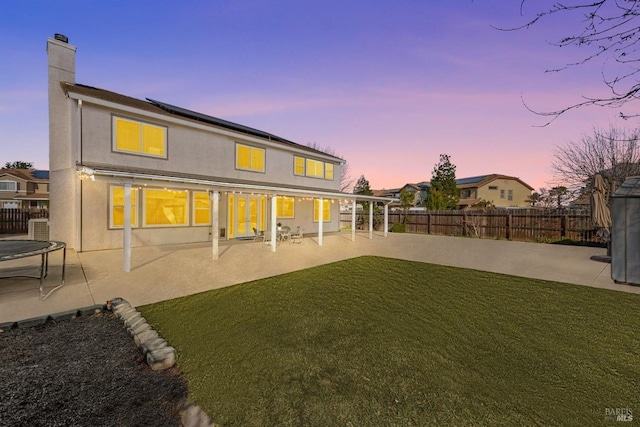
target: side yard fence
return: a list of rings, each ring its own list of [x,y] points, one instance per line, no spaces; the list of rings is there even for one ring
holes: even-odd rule
[[[29,219],[36,218],[48,218],[49,212],[45,209],[0,209],[0,234],[26,234],[28,231],[28,225]]]
[[[431,211],[422,211],[405,213],[399,212],[390,212],[388,219],[389,229],[392,230],[393,225],[400,223],[407,217],[405,221],[405,232],[432,234],[527,241],[538,241],[568,239],[579,242],[602,243],[592,224],[589,210],[545,210],[531,209],[515,210],[497,209],[488,211],[478,210]],[[351,227],[351,213],[341,213],[341,227]],[[368,214],[358,213],[357,224],[364,224],[365,229],[368,225]],[[380,224],[383,220],[382,215],[375,215],[374,222]]]

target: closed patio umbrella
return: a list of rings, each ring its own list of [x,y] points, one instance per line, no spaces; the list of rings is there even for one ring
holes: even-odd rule
[[[607,190],[602,177],[599,173],[594,176],[594,182],[591,194],[590,202],[591,212],[591,219],[594,227],[598,229],[597,234],[607,243],[610,239],[610,231],[612,223],[610,209],[607,202]]]

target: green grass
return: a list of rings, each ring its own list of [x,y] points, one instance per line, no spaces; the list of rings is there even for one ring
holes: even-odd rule
[[[522,425],[604,425],[606,408],[629,408],[640,414],[640,336],[638,332],[640,295],[379,257],[362,257],[143,307],[141,313],[178,352],[178,364],[188,379],[191,399],[221,425],[246,426],[301,426]]]

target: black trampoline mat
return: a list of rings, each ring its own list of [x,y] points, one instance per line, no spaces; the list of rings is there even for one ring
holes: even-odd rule
[[[56,242],[31,240],[0,240],[0,261],[38,255],[48,252],[56,246]]]

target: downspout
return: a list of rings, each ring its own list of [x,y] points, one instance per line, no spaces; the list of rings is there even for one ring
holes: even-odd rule
[[[79,188],[79,194],[78,201],[79,199],[78,214],[78,221],[79,223],[77,227],[78,233],[76,239],[78,248],[78,252],[82,252],[83,242],[83,181],[81,178]],[[78,140],[79,151],[78,156],[81,165],[83,161],[83,119],[82,100],[78,100],[78,131],[79,133]]]

